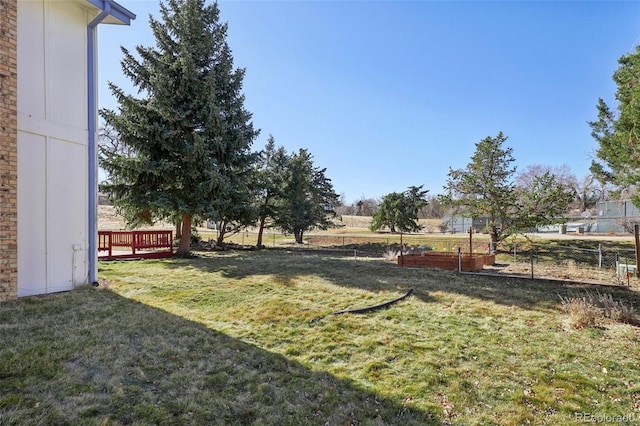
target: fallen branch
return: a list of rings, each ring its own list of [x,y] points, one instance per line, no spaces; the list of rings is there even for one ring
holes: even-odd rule
[[[395,299],[380,304],[362,308],[352,309],[347,309],[339,311],[333,312],[325,316],[316,318],[310,321],[310,323],[314,323],[327,316],[332,315],[339,315],[347,313],[356,314],[366,313],[391,306],[391,305],[400,301],[410,296],[413,292],[413,288],[410,288],[405,294]]]

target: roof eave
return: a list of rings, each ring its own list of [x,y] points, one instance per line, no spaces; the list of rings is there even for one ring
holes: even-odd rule
[[[112,0],[85,0],[89,3],[95,7],[99,10],[106,10],[106,4],[109,3],[110,7],[110,11],[108,16],[101,23],[111,24],[122,25],[130,25],[131,21],[136,19],[136,15],[135,14],[116,2]]]

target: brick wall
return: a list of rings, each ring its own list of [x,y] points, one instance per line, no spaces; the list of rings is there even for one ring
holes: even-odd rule
[[[17,0],[0,0],[0,301],[15,299],[17,295]]]

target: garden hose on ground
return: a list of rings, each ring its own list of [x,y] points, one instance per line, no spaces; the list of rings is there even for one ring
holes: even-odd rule
[[[410,288],[406,293],[398,298],[379,304],[367,307],[354,309],[347,309],[334,312],[321,317],[314,318],[309,322],[312,324],[326,317],[326,316],[337,315],[348,313],[357,314],[365,313],[380,309],[385,308],[410,296],[413,292],[413,288]]]

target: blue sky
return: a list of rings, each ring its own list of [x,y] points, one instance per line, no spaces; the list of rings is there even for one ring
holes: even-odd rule
[[[586,175],[596,146],[586,121],[595,120],[598,97],[612,104],[616,87],[611,79],[620,56],[633,50],[640,40],[640,2],[586,1],[316,1],[220,1],[221,20],[229,23],[228,40],[236,66],[246,68],[244,87],[247,109],[252,112],[254,125],[262,131],[253,148],[261,150],[269,134],[290,152],[306,147],[313,155],[316,166],[325,167],[337,193],[344,194],[348,203],[364,197],[373,198],[421,184],[433,195],[442,193],[449,169],[466,167],[478,141],[501,131],[508,136],[519,171],[532,164],[555,166],[568,165],[577,178]],[[155,42],[148,25],[148,14],[158,17],[158,0],[118,0],[120,4],[138,15],[130,27],[103,25],[99,26],[99,106],[117,107],[105,83],[110,80],[131,93],[134,89],[121,73],[119,47],[152,46]]]

